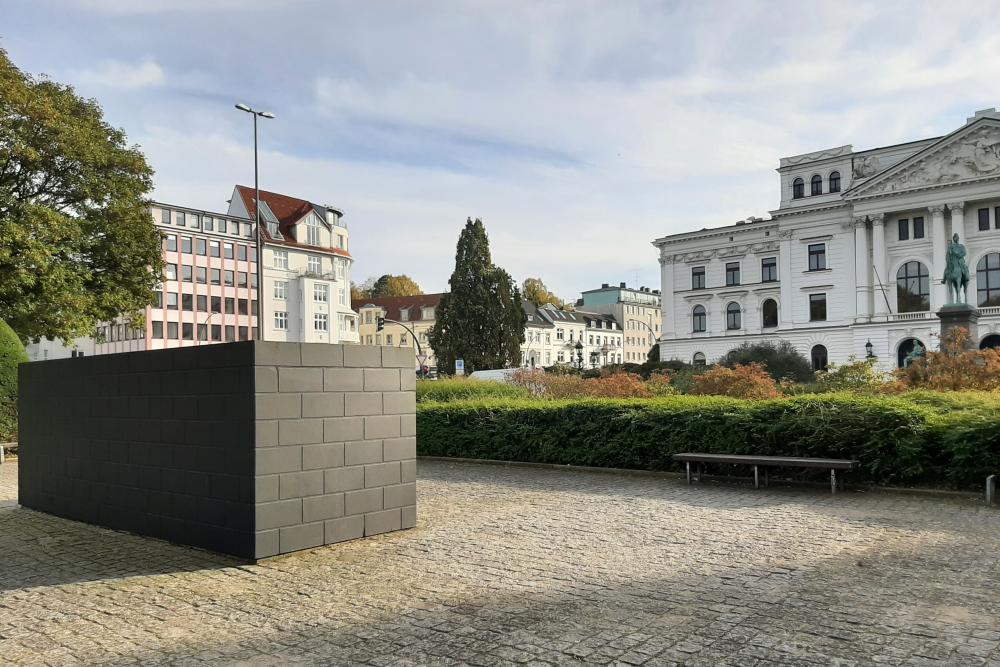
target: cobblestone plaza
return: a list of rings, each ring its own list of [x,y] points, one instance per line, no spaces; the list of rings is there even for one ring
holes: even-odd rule
[[[418,472],[420,512],[416,529],[322,548],[251,565],[203,551],[60,519],[15,506],[17,463],[0,465],[0,661],[7,665],[511,665],[515,664],[734,665],[1000,665],[1000,514],[969,499],[849,492],[832,497],[818,490],[715,485],[687,486],[675,478],[421,461]]]

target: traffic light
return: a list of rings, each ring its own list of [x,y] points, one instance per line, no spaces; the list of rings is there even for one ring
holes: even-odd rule
[[[386,321],[384,317],[378,317],[377,320],[377,327],[376,331],[379,332],[383,331],[383,330],[385,326],[385,321]]]

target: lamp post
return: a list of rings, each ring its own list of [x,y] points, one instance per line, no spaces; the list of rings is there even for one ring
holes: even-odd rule
[[[213,311],[197,326],[202,326],[207,325],[209,321],[214,315],[219,313]],[[202,340],[199,336],[198,340],[197,345],[200,346],[202,342]],[[196,335],[199,332],[195,331]],[[207,337],[207,330],[206,335]]]
[[[254,221],[256,233],[257,296],[257,340],[264,341],[263,275],[263,243],[260,225],[258,162],[257,118],[262,117],[272,119],[276,118],[274,113],[255,110],[243,103],[235,104],[236,109],[252,114],[254,133],[254,179],[255,197],[254,201],[255,217]]]
[[[873,352],[873,345],[869,338],[865,345],[866,353],[866,359],[873,359],[875,356]]]
[[[577,340],[577,341],[574,347],[576,351],[576,360],[578,369],[582,371],[583,367],[583,345],[581,340]]]

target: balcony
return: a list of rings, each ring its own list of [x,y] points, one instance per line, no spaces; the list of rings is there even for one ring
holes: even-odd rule
[[[894,313],[889,313],[887,321],[893,322],[906,321],[937,320],[935,313],[931,311],[918,311],[916,312]]]

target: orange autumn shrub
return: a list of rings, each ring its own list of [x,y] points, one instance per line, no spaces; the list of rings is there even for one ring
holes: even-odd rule
[[[736,364],[732,367],[715,366],[694,378],[694,384],[691,395],[709,395],[726,396],[735,398],[766,399],[782,397],[782,394],[774,380],[763,365],[758,363],[752,363],[745,365]]]
[[[928,389],[942,391],[977,390],[991,391],[1000,389],[1000,349],[970,349],[970,335],[967,329],[958,328],[953,330],[942,340],[940,351],[927,351],[925,357],[914,360],[908,368],[896,370],[896,380],[910,389]]]
[[[555,399],[592,398],[648,398],[675,393],[669,383],[669,375],[663,374],[644,382],[640,375],[618,371],[605,373],[596,378],[584,378],[576,374],[546,372],[538,370],[518,370],[511,378],[510,382],[526,389],[534,396]]]

